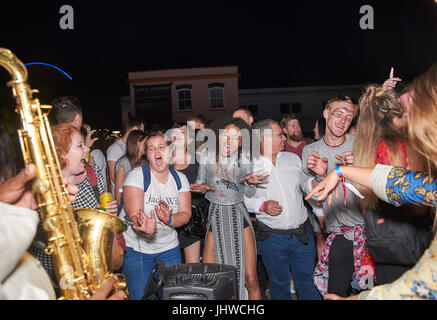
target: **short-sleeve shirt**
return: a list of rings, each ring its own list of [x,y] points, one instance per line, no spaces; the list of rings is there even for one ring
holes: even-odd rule
[[[117,173],[120,168],[122,168],[124,169],[125,177],[127,174],[131,169],[131,165],[129,159],[126,157],[128,156],[124,156],[116,162],[115,173]],[[122,192],[122,186],[120,186],[120,188],[119,192]]]
[[[121,138],[117,140],[107,149],[107,161],[117,161],[126,154],[126,142],[125,144]],[[114,183],[111,178],[111,191],[114,196],[115,193],[115,183]]]
[[[118,161],[126,152],[126,145],[123,141],[122,139],[117,139],[112,145],[108,147],[107,152],[107,161]]]
[[[179,244],[177,233],[175,229],[161,222],[154,211],[154,206],[158,204],[160,200],[166,201],[170,209],[173,209],[173,214],[177,214],[179,206],[179,192],[190,192],[190,185],[185,175],[176,170],[181,182],[181,188],[178,192],[176,181],[170,173],[167,181],[164,185],[156,179],[152,171],[150,184],[147,190],[144,194],[144,212],[149,218],[152,210],[157,222],[156,231],[156,239],[150,241],[146,240],[143,236],[138,234],[131,226],[127,230],[124,234],[127,246],[139,252],[150,254],[160,253],[177,247]],[[132,186],[144,190],[144,181],[143,172],[141,166],[131,170],[126,177],[123,186]],[[127,215],[123,207],[119,217],[122,219]]]

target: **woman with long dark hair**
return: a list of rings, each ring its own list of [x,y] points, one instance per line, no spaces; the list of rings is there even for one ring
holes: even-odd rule
[[[249,133],[249,127],[244,121],[238,118],[219,118],[211,125],[216,135],[216,147],[215,152],[203,151],[196,183],[191,186],[192,192],[206,192],[205,196],[210,202],[208,222],[209,227],[205,242],[203,257],[203,262],[208,263],[230,264],[237,267],[239,294],[240,299],[260,299],[261,295],[256,270],[256,244],[252,224],[244,202],[244,195],[250,197],[255,194],[255,184],[263,183],[266,176],[259,173],[253,173],[251,159],[248,149],[242,147],[243,133]],[[248,291],[248,298],[245,291],[246,286]]]
[[[147,135],[144,131],[140,130],[133,130],[129,135],[126,142],[126,154],[121,158],[117,161],[115,169],[115,188],[114,192],[117,203],[120,203],[122,196],[122,192],[120,192],[127,173],[132,169],[137,167],[143,163],[144,161],[142,157],[145,155],[145,144],[147,139]]]

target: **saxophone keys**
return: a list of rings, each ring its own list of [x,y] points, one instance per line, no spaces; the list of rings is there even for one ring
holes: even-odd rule
[[[46,179],[37,179],[32,185],[32,189],[34,193],[41,195],[45,193],[49,190],[50,184],[48,180]]]
[[[57,221],[56,217],[50,217],[46,219],[45,218],[43,225],[44,230],[49,231],[47,232],[55,231],[57,228]]]
[[[52,245],[48,245],[44,250],[47,256],[48,255],[52,255],[54,252],[53,246]]]

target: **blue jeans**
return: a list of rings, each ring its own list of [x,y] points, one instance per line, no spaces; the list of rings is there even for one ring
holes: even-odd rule
[[[271,296],[272,300],[292,300],[290,289],[290,268],[291,268],[295,285],[299,299],[306,300],[320,300],[321,296],[315,286],[312,278],[315,267],[316,252],[313,231],[310,224],[306,230],[310,242],[306,245],[302,244],[294,235],[272,233],[268,239],[258,242],[260,253],[267,271],[269,282]]]
[[[151,272],[154,266],[159,260],[163,260],[165,266],[167,266],[181,263],[181,256],[180,247],[178,246],[174,248],[160,253],[152,254],[147,254],[135,251],[131,248],[127,247],[124,257],[124,263],[121,271],[126,277],[131,300],[140,300],[144,294],[144,290]]]

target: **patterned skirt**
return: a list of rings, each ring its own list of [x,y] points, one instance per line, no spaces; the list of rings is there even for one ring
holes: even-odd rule
[[[250,226],[255,244],[255,255],[256,253],[256,244],[254,230],[247,210],[243,202],[231,205],[223,205],[211,203],[209,210],[208,221],[208,228],[213,234],[216,259],[216,263],[221,264],[234,265],[237,269],[237,280],[240,300],[248,300],[247,291],[245,287],[245,266],[244,245],[243,230],[245,224]]]

